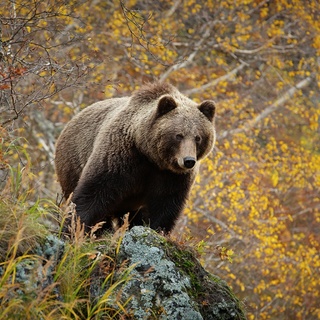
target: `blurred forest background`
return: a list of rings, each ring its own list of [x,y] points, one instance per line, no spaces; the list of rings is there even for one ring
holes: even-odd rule
[[[159,0],[124,1],[96,0],[85,1],[41,0],[0,0],[0,181],[1,201],[16,203],[28,207],[40,199],[45,211],[49,201],[57,201],[60,190],[54,172],[54,144],[64,125],[83,108],[96,101],[112,97],[128,95],[144,83],[158,79],[170,82],[195,101],[213,98],[217,103],[217,145],[211,156],[204,162],[184,215],[180,219],[173,236],[179,241],[184,241],[180,234],[187,235],[189,241],[196,241],[203,250],[202,263],[210,271],[226,280],[245,303],[249,319],[320,319],[320,195],[320,131],[319,127],[320,105],[320,6],[318,0]]]

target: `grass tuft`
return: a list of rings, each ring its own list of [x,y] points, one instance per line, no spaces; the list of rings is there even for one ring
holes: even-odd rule
[[[83,227],[78,219],[73,219],[70,230],[68,241],[62,231],[63,220],[70,211],[74,214],[74,208],[67,207],[60,210],[52,201],[44,199],[34,200],[34,191],[32,187],[34,178],[30,170],[31,164],[27,154],[22,148],[18,150],[24,157],[25,166],[18,164],[14,167],[0,160],[2,167],[7,168],[8,177],[1,191],[0,204],[0,319],[107,319],[123,319],[126,314],[125,307],[127,302],[118,300],[118,293],[124,283],[130,279],[133,266],[129,267],[125,264],[120,266],[116,264],[121,241],[128,224],[125,222],[115,235],[106,234],[100,239],[95,239],[94,232],[86,236]]]

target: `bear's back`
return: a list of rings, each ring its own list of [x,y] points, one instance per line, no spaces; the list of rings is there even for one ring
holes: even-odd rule
[[[55,162],[57,175],[63,191],[66,197],[74,190],[80,177],[82,171],[89,157],[92,152],[96,137],[101,128],[101,126],[108,122],[112,123],[117,116],[118,113],[125,108],[128,100],[128,97],[103,100],[87,107],[74,117],[66,126],[59,137],[56,146]]]

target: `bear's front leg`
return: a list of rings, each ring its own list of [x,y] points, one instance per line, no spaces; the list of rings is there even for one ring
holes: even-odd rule
[[[83,175],[80,179],[78,184],[74,192],[72,199],[76,206],[76,213],[80,218],[81,222],[85,224],[86,231],[88,231],[99,222],[105,222],[101,229],[106,230],[112,230],[112,220],[114,217],[114,204],[116,203],[119,196],[119,189],[116,188],[120,180],[108,173],[101,173],[96,175]],[[117,180],[117,183],[113,182]]]
[[[186,200],[186,196],[179,194],[181,195],[168,195],[166,196],[153,198],[149,203],[147,207],[148,213],[144,215],[148,217],[149,221],[145,221],[146,225],[150,225],[150,228],[168,233],[172,230],[175,225],[176,221],[183,210]]]

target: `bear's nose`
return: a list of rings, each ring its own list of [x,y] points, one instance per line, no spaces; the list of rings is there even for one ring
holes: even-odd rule
[[[184,161],[184,166],[189,169],[193,168],[196,162],[196,159],[192,157],[186,157],[182,160]]]

